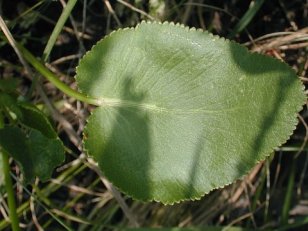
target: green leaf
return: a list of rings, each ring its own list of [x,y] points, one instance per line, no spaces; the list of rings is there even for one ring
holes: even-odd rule
[[[80,90],[90,96],[100,99],[101,104],[89,118],[84,134],[85,150],[96,160],[106,176],[116,186],[134,198],[145,201],[155,200],[167,204],[189,199],[196,199],[216,188],[222,187],[244,176],[257,163],[263,160],[278,146],[284,143],[292,133],[297,123],[297,112],[301,109],[305,99],[303,86],[292,69],[284,63],[273,58],[250,52],[240,45],[202,31],[168,23],[143,23],[134,28],[116,31],[102,40],[88,52],[79,64],[76,77]]]
[[[21,168],[25,178],[25,182],[28,183],[32,182],[37,175],[42,181],[48,180],[51,176],[53,169],[64,161],[64,148],[62,143],[59,139],[55,138],[51,139],[46,137],[42,135],[42,133],[34,129],[30,129],[28,136],[19,128],[15,126],[6,126],[2,129],[0,129],[0,143],[1,147],[5,150],[17,161]]]
[[[18,107],[16,99],[12,96],[8,94],[0,92],[0,111],[4,110],[5,111],[9,114],[10,114],[13,119],[21,118],[22,116],[22,114],[19,107]]]
[[[25,102],[20,102],[19,105],[22,115],[20,122],[27,126],[31,128],[33,128],[39,131],[45,136],[52,139],[57,138],[57,134],[53,128],[50,122],[46,116],[43,112],[33,105]]]
[[[0,91],[8,92],[12,92],[16,91],[17,87],[20,82],[19,79],[11,78],[9,79],[0,79]]]

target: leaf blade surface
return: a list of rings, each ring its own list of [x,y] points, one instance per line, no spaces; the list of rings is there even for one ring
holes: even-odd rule
[[[0,131],[0,146],[17,161],[24,175],[25,181],[27,183],[31,183],[34,181],[35,177],[39,177],[43,182],[49,179],[55,167],[56,167],[64,161],[64,148],[62,142],[57,138],[49,138],[43,135],[37,130],[29,128],[29,133],[27,136],[18,126],[4,126]]]
[[[85,150],[97,161],[109,180],[122,190],[137,199],[146,201],[153,200],[169,203],[198,198],[215,188],[222,187],[245,175],[256,163],[266,158],[273,149],[286,141],[297,124],[296,113],[300,110],[305,99],[302,85],[291,68],[279,61],[262,55],[249,53],[247,49],[237,44],[217,37],[207,33],[172,24],[142,23],[135,28],[116,31],[99,42],[81,61],[77,70],[76,80],[81,91],[102,101],[102,105],[96,109],[90,117],[84,133]]]

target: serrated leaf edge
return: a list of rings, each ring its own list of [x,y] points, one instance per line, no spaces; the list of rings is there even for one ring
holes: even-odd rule
[[[148,21],[143,21],[134,27],[121,28],[112,32],[104,37],[100,40],[88,51],[85,54],[81,59],[77,67],[76,72],[75,78],[78,86],[78,78],[77,80],[78,73],[78,69],[82,61],[85,56],[91,55],[91,51],[105,39],[120,31],[133,30],[137,30],[140,25],[145,24],[156,24],[177,26],[183,28],[187,31],[190,31],[207,34],[212,37],[221,41],[234,44],[239,47],[243,49],[251,55],[256,56],[261,56],[272,60],[276,60],[275,62],[279,63],[279,65],[283,64],[286,69],[286,67],[290,68],[286,63],[280,60],[261,54],[255,52],[251,52],[248,48],[233,41],[208,32],[201,29],[191,28],[182,24],[165,21],[166,22]],[[118,190],[128,195],[135,200],[137,200],[145,203],[150,202],[156,202],[161,203],[165,205],[172,205],[186,201],[191,201],[199,200],[203,197],[208,194],[212,191],[223,188],[230,185],[238,180],[245,178],[251,170],[250,168],[248,171],[232,181],[220,186],[215,187],[210,190],[205,192],[199,196],[172,201],[168,200],[164,201],[154,197],[148,200],[141,200],[115,185],[113,183],[107,176],[107,178]],[[293,129],[285,135],[285,138],[276,147],[272,148],[268,151],[264,152],[264,158],[257,160],[254,165],[256,165],[261,162],[268,158],[273,151],[275,151],[275,148],[281,146],[288,141],[296,128],[299,120],[294,120]],[[86,148],[85,144],[87,137],[85,137],[85,133],[87,129],[87,126],[89,119],[93,114],[93,112],[90,112],[90,116],[86,120],[86,125],[84,129],[83,136],[82,144],[87,155],[91,157],[95,160],[94,156],[92,156]],[[301,111],[306,100],[306,97],[302,105],[295,110],[293,118],[296,117],[298,112]],[[297,78],[297,81],[301,84],[303,93],[305,88],[301,81]],[[296,72],[291,68],[291,69],[297,77]],[[104,174],[103,168],[100,167],[101,170]]]

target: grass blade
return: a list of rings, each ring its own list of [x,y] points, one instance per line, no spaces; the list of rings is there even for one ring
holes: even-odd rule
[[[232,38],[246,28],[246,27],[251,21],[259,10],[265,1],[266,0],[256,0],[250,4],[250,6],[246,13],[244,15],[236,25],[229,35],[228,34],[228,38]]]
[[[296,173],[295,169],[296,163],[295,159],[294,159],[291,166],[289,179],[288,182],[287,189],[284,200],[282,211],[281,223],[283,224],[287,224],[288,222],[289,213],[291,205],[292,196],[293,194],[293,190],[295,178],[295,173]]]
[[[74,7],[77,1],[78,0],[69,0],[60,17],[51,35],[45,48],[43,52],[43,58],[44,62],[46,62],[56,41],[56,40],[62,29],[66,21],[70,15],[72,10]]]

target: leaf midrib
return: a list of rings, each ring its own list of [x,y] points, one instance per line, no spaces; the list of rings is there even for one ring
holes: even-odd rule
[[[183,114],[210,114],[219,113],[232,112],[244,109],[247,107],[235,107],[227,108],[216,110],[212,110],[204,108],[184,109],[170,109],[165,107],[161,107],[154,104],[147,103],[143,103],[127,100],[118,99],[112,98],[101,98],[98,106],[103,107],[111,107],[115,108],[120,107],[125,108],[135,108],[139,109],[146,110],[158,113],[162,113]]]

